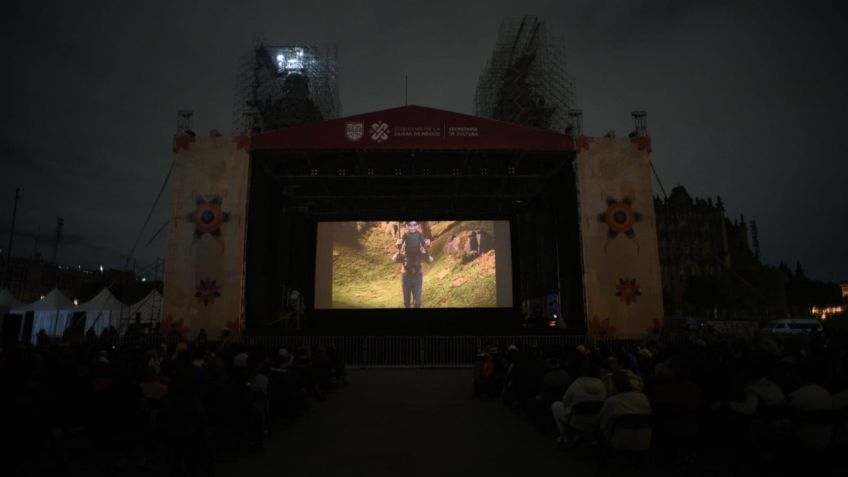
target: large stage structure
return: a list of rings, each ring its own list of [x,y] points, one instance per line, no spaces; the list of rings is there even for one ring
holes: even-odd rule
[[[172,324],[192,335],[203,327],[212,335],[225,328],[232,335],[435,335],[472,336],[521,333],[525,313],[543,310],[562,333],[601,336],[643,336],[662,327],[662,300],[649,164],[650,138],[642,133],[630,138],[594,138],[568,135],[419,106],[409,106],[231,138],[177,136],[172,217],[165,284],[166,330]],[[335,260],[336,256],[319,253],[316,237],[318,224],[339,221],[387,221],[412,218],[496,220],[508,222],[512,245],[512,271],[496,270],[498,281],[512,277],[511,308],[319,309],[315,305],[316,272],[324,259]],[[294,289],[303,298],[305,319],[292,326],[286,309]]]
[[[576,108],[576,89],[573,78],[567,72],[564,44],[560,39],[548,35],[544,22],[534,16],[525,16],[520,19],[508,19],[501,23],[493,52],[479,78],[474,101],[475,115],[525,126],[562,132],[570,125],[575,126],[568,112]]]

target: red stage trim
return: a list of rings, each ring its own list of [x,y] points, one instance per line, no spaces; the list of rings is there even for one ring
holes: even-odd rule
[[[387,110],[308,124],[298,127],[278,130],[252,136],[251,150],[403,150],[412,149],[427,150],[499,150],[566,151],[573,150],[572,139],[566,135],[540,129],[528,128],[493,120],[452,112],[417,106],[406,106]]]
[[[584,150],[588,150],[590,146],[590,143],[594,142],[593,138],[586,136],[579,136],[576,142],[577,146],[576,147],[577,151]]]
[[[638,145],[638,150],[642,150],[647,149],[648,153],[652,152],[651,144],[651,140],[649,136],[639,136],[631,139],[631,143]]]

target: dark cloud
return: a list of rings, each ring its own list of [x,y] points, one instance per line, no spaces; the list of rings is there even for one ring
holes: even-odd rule
[[[848,151],[843,135],[848,77],[842,51],[846,42],[845,7],[836,2],[674,1],[434,1],[423,3],[388,1],[216,1],[200,2],[10,2],[0,20],[0,50],[6,67],[0,79],[0,224],[9,224],[14,187],[25,188],[19,215],[20,230],[51,230],[57,216],[64,217],[68,235],[83,237],[80,243],[60,249],[60,260],[117,266],[130,249],[170,163],[176,109],[195,109],[195,130],[229,130],[238,58],[257,36],[276,43],[334,43],[338,45],[340,91],[345,115],[397,106],[403,103],[403,77],[408,74],[410,103],[470,113],[477,76],[490,54],[501,18],[531,13],[547,19],[549,32],[565,41],[570,72],[575,76],[586,132],[599,135],[610,129],[629,132],[631,109],[647,109],[656,166],[667,189],[682,183],[696,196],[722,196],[731,215],[758,220],[764,258],[769,262],[801,260],[811,275],[829,279],[848,279],[848,249],[843,244],[848,228],[840,209],[847,197],[842,161]],[[149,246],[143,245],[169,216],[169,190],[141,238],[139,264],[164,255],[164,233]]]

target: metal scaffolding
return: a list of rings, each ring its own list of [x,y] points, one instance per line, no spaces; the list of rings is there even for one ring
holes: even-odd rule
[[[295,126],[310,122],[336,118],[342,116],[336,74],[337,52],[335,46],[273,46],[260,42],[240,60],[234,100],[233,131],[234,135],[259,132]]]
[[[508,19],[501,23],[495,48],[480,76],[475,95],[475,115],[532,127],[562,132],[569,124],[569,110],[576,108],[576,90],[573,78],[567,73],[563,41],[547,36],[544,22],[533,16],[525,16],[520,19]]]

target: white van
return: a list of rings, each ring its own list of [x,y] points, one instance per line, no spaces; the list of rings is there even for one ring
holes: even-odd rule
[[[771,322],[767,325],[766,330],[772,333],[784,333],[795,334],[802,333],[823,332],[823,327],[821,323],[818,319],[782,319]]]

